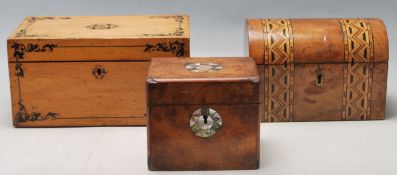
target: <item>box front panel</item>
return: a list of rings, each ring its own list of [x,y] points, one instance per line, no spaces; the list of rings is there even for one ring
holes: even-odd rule
[[[148,159],[149,169],[154,170],[211,170],[234,169],[253,169],[258,168],[259,162],[259,127],[258,104],[244,104],[240,105],[208,105],[208,107],[217,111],[222,121],[222,125],[215,134],[208,138],[199,137],[194,133],[190,122],[192,114],[203,106],[201,105],[178,105],[156,106],[150,106],[148,121]]]
[[[293,89],[294,93],[292,104],[293,114],[290,116],[293,121],[316,121],[337,120],[341,120],[343,95],[343,72],[344,64],[299,64],[295,65],[294,80],[295,81]]]
[[[275,65],[262,65],[258,66],[263,80],[261,84],[261,95],[264,100],[260,103],[263,110],[261,114],[262,122],[298,121],[317,121],[340,120],[363,120],[384,119],[385,104],[387,81],[387,63],[349,63],[341,64],[297,64]]]
[[[150,62],[45,62],[38,62],[34,63],[9,63],[11,86],[13,113],[14,125],[20,127],[74,126],[94,126],[117,125],[145,125],[145,79]]]

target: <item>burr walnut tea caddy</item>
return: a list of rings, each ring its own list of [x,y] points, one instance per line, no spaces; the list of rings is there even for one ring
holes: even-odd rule
[[[145,79],[151,57],[189,56],[189,18],[185,16],[105,16],[89,17],[28,17],[8,39],[7,44],[11,86],[13,121],[15,126],[20,127],[82,126],[111,126],[134,125],[145,125],[146,121],[145,116]]]
[[[255,63],[252,58],[197,58],[183,59],[179,58],[157,59],[153,58],[150,66],[147,81],[148,115],[147,119],[148,145],[148,165],[150,170],[212,170],[235,169],[256,169],[259,165],[259,132],[260,128],[259,109],[259,80]]]
[[[388,61],[388,40],[385,26],[382,20],[369,18],[369,19],[359,18],[355,19],[247,19],[249,47],[249,55],[254,58],[258,66],[261,83],[261,120],[265,122],[288,121],[312,121],[335,120],[364,120],[385,119],[385,109]]]

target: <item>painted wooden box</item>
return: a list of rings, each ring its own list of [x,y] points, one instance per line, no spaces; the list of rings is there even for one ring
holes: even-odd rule
[[[151,57],[189,56],[189,16],[115,16],[79,17],[28,17],[8,39],[7,44],[11,87],[13,122],[16,127],[44,127],[77,126],[111,126],[146,125],[145,81]]]
[[[150,66],[147,81],[148,115],[147,121],[148,141],[148,166],[150,170],[213,170],[236,169],[256,169],[259,165],[259,132],[260,128],[259,107],[259,78],[253,58],[194,58],[188,59],[170,58],[168,59],[153,59]]]
[[[385,119],[385,113],[388,61],[388,40],[385,26],[382,20],[370,18],[356,18],[352,19],[247,19],[249,47],[249,55],[256,60],[262,81],[261,88],[261,117],[263,122],[346,120],[364,120]]]

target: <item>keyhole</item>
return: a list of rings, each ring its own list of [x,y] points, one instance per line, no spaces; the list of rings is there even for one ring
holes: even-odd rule
[[[205,124],[207,124],[208,115],[203,115],[204,123]]]
[[[321,84],[322,82],[322,74],[318,74],[317,77],[317,84]]]
[[[101,69],[98,68],[97,70],[97,74],[100,76],[102,72]]]
[[[201,115],[202,115],[204,120],[204,124],[207,124],[208,117],[209,111],[209,109],[205,107],[202,107],[201,110]]]
[[[318,73],[316,77],[316,85],[319,86],[323,83],[322,82],[323,77],[322,73]]]
[[[189,122],[191,129],[195,135],[204,138],[208,138],[215,134],[222,126],[222,119],[219,113],[215,110],[211,108],[205,107],[204,106],[192,112]]]
[[[92,71],[92,73],[97,79],[101,79],[105,76],[107,72],[106,71],[101,65],[97,65]]]

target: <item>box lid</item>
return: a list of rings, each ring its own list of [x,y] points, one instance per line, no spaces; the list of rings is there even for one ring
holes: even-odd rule
[[[249,50],[249,55],[254,58],[257,64],[265,64],[315,63],[347,63],[388,62],[389,55],[388,46],[388,40],[386,28],[382,20],[375,18],[355,18],[333,19],[289,19],[284,18],[280,19],[247,19]]]
[[[173,58],[161,59],[153,58],[149,67],[149,71],[147,79],[148,89],[148,100],[150,105],[179,104],[232,104],[259,103],[259,78],[255,62],[252,58],[177,58]]]
[[[12,33],[7,42],[8,46],[9,61],[68,61],[91,60],[148,60],[152,57],[175,56],[189,56],[189,17],[178,15],[164,15],[162,16],[89,16],[27,17],[17,29]]]
[[[202,58],[197,57],[189,58],[183,58],[173,57],[171,58],[163,59],[153,58],[149,67],[148,80],[149,83],[185,82],[239,82],[244,81],[259,82],[259,77],[255,63],[252,58],[246,57],[232,57],[228,58],[224,57]]]

